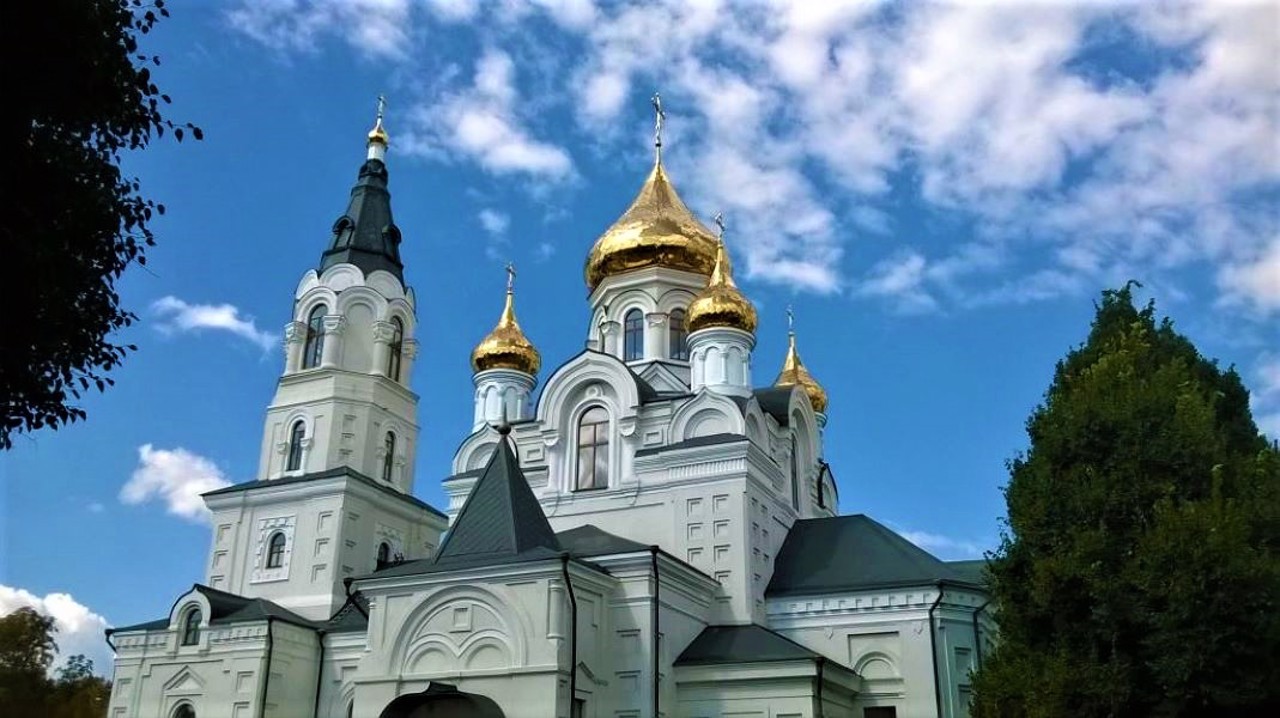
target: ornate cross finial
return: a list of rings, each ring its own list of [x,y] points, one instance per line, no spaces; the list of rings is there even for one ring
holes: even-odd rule
[[[665,121],[665,114],[662,107],[660,96],[657,92],[651,97],[651,102],[655,112],[655,133],[654,142],[657,161],[661,162],[662,138],[662,133]]]
[[[379,94],[377,101],[377,120],[380,121],[383,119],[386,102],[384,94]]]
[[[717,238],[722,241],[726,226],[724,220],[723,212],[717,212],[714,218],[714,222],[717,226]]]
[[[788,333],[794,335],[794,314],[792,306],[789,304],[786,309],[787,318],[788,324]]]
[[[507,279],[507,292],[509,293],[513,292],[514,282],[516,274],[515,264],[509,261],[506,265]]]

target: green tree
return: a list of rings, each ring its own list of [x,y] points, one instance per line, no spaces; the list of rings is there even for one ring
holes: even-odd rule
[[[105,715],[110,696],[111,687],[109,682],[93,674],[93,662],[82,655],[77,654],[69,657],[65,666],[59,669],[57,678],[52,687],[50,718],[100,718]]]
[[[30,608],[24,607],[0,618],[0,706],[5,706],[7,715],[43,715],[48,689],[47,671],[53,660],[57,647],[53,637],[54,621]]]
[[[1259,434],[1249,411],[1247,391],[1236,373],[1202,357],[1168,319],[1157,321],[1154,304],[1135,309],[1130,287],[1104,292],[1087,340],[1059,363],[1044,401],[1027,421],[1030,449],[1009,463],[1007,531],[989,569],[1000,626],[1000,642],[974,678],[974,713],[981,717],[1280,715],[1280,453]]]
[[[0,287],[0,397],[0,449],[9,448],[14,433],[62,425],[85,417],[85,411],[75,403],[90,386],[102,390],[113,381],[106,375],[135,347],[114,342],[112,333],[131,324],[136,317],[121,306],[114,283],[132,262],[145,263],[144,250],[155,243],[148,222],[165,208],[142,196],[139,180],[123,175],[119,167],[123,152],[142,149],[167,130],[181,142],[186,132],[161,115],[160,107],[170,101],[156,86],[151,72],[160,59],[139,53],[138,36],[149,33],[159,18],[168,14],[163,0],[48,0],[7,4],[5,11],[5,111],[0,114],[3,133],[4,212],[0,222],[0,244],[5,250],[5,277]],[[188,123],[184,129],[199,140],[201,131]]]

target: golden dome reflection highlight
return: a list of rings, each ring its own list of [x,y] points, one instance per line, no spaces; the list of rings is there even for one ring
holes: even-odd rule
[[[777,387],[799,386],[808,396],[815,412],[825,414],[828,404],[828,394],[822,386],[809,372],[802,362],[797,350],[795,333],[793,329],[789,331],[789,345],[783,366],[774,384]],[[790,322],[790,309],[788,312]]]
[[[695,297],[689,305],[685,320],[686,329],[691,333],[708,327],[727,327],[754,333],[758,319],[755,307],[736,286],[732,274],[732,264],[721,236],[717,241],[716,261],[707,287]]]
[[[496,326],[473,350],[471,360],[473,371],[478,372],[494,369],[511,369],[535,376],[540,367],[540,354],[523,332],[515,317],[513,293],[514,267],[508,264],[508,282],[504,309]]]

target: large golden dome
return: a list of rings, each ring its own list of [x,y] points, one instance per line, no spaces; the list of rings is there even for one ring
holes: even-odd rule
[[[782,369],[774,383],[776,387],[800,386],[808,396],[815,411],[820,414],[825,413],[828,405],[828,396],[826,391],[809,372],[803,364],[797,351],[795,334],[793,330],[789,335],[789,347]]]
[[[585,279],[589,290],[594,290],[604,278],[651,266],[667,267],[709,276],[713,271],[717,250],[715,237],[689,210],[679,197],[667,176],[662,164],[658,161],[635,199],[625,213],[598,239],[588,255],[585,268]]]
[[[695,297],[688,307],[685,319],[686,330],[691,333],[708,327],[728,327],[754,333],[757,323],[757,312],[753,305],[735,285],[732,275],[732,265],[722,239],[718,239],[716,261],[707,287]]]
[[[540,354],[524,334],[516,319],[513,303],[513,290],[509,282],[506,296],[505,307],[496,326],[473,350],[471,358],[472,366],[475,372],[501,368],[515,370],[534,376],[540,368]]]

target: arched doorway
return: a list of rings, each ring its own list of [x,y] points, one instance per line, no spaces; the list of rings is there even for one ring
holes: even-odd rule
[[[424,692],[402,695],[392,700],[380,713],[379,718],[505,718],[503,711],[492,699],[481,695],[466,693],[458,690],[453,685],[433,682]]]

